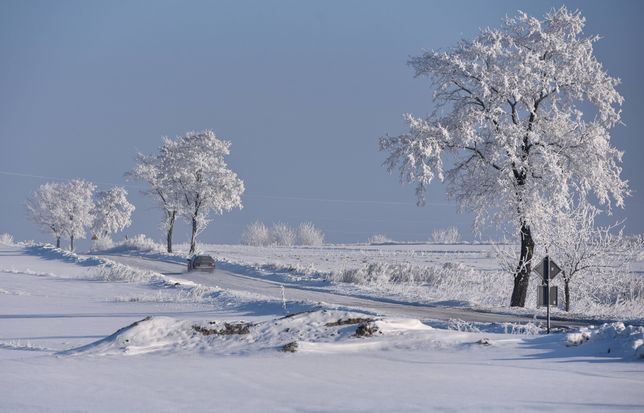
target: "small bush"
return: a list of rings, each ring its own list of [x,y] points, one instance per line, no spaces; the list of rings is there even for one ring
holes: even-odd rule
[[[157,252],[161,252],[165,251],[165,246],[154,241],[143,234],[139,234],[127,239],[122,241],[117,244],[118,247],[123,247],[143,251]]]
[[[12,235],[8,233],[4,233],[0,234],[0,244],[11,245],[13,244],[14,240]]]
[[[97,238],[97,239],[91,241],[91,246],[90,250],[91,252],[108,250],[109,249],[113,248],[115,246],[113,241],[109,238]]]
[[[298,245],[311,245],[318,246],[324,244],[324,235],[321,230],[316,227],[309,222],[299,224],[297,236]]]
[[[296,237],[295,231],[291,227],[284,223],[280,223],[273,224],[271,231],[271,237],[273,245],[284,246],[291,246],[294,244]]]
[[[256,222],[249,224],[242,235],[242,243],[246,245],[255,246],[265,246],[270,245],[271,241],[271,236],[267,227],[260,221],[256,221]]]
[[[368,243],[372,245],[385,244],[393,242],[390,238],[383,234],[376,234],[368,238]]]
[[[436,243],[445,244],[450,244],[457,243],[460,239],[460,235],[459,230],[453,226],[445,229],[437,229],[432,232],[432,241]]]

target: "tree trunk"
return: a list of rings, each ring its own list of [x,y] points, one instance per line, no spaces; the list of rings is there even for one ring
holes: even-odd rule
[[[565,304],[565,311],[569,312],[570,310],[570,302],[571,304],[570,297],[570,284],[569,286],[570,281],[565,279],[564,280],[564,284]]]
[[[534,243],[530,228],[525,222],[521,224],[520,234],[521,238],[521,246],[519,264],[514,279],[514,285],[510,305],[513,307],[524,307],[527,295],[531,266],[530,262],[533,256],[534,248]]]
[[[62,237],[58,236],[56,238],[56,248],[60,248],[60,238]]]
[[[197,225],[197,221],[195,216],[193,216],[192,219],[192,227],[191,238],[190,249],[189,254],[194,254],[196,249],[196,239]]]
[[[70,238],[70,251],[74,252],[74,235],[71,235]]]
[[[168,253],[172,253],[172,243],[173,227],[175,222],[176,216],[176,211],[172,211],[171,215],[170,216],[167,234],[167,251]]]

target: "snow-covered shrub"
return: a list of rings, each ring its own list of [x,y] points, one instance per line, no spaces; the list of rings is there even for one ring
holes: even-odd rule
[[[294,244],[296,237],[295,231],[287,224],[280,222],[273,225],[270,232],[271,234],[272,244],[280,246],[291,246]]]
[[[4,233],[0,234],[0,244],[8,245],[12,245],[14,240],[12,235],[8,233]]]
[[[411,285],[427,287],[432,297],[438,299],[459,300],[497,306],[507,304],[507,289],[511,287],[512,282],[506,274],[498,272],[481,271],[460,263],[453,263],[449,262],[441,265],[433,265],[425,266],[396,263],[370,263],[358,268],[333,272],[328,276],[331,281],[386,287],[394,285]]]
[[[480,332],[480,329],[472,323],[465,321],[461,319],[448,319],[448,330],[453,330],[461,332]]]
[[[458,228],[453,226],[445,229],[437,229],[433,230],[431,235],[432,237],[432,241],[436,243],[445,244],[450,244],[457,243],[460,239],[460,234]]]
[[[138,234],[130,238],[124,240],[118,243],[118,246],[143,251],[150,251],[161,252],[165,251],[164,245],[160,244],[149,238],[144,234]]]
[[[265,246],[270,245],[271,241],[271,237],[268,229],[265,224],[259,221],[256,221],[246,226],[246,227],[242,235],[242,244],[246,245],[255,246]]]
[[[113,248],[115,244],[114,243],[109,237],[98,237],[100,238],[92,239],[90,251],[93,252],[98,251],[102,251],[107,250]]]
[[[527,323],[523,324],[519,323],[502,323],[501,325],[504,330],[504,334],[532,335],[537,335],[542,334],[543,328],[533,323]]]
[[[297,241],[298,245],[313,245],[318,246],[324,244],[324,235],[320,229],[316,227],[310,222],[306,222],[300,224],[298,228],[297,237]]]
[[[374,245],[385,244],[393,242],[390,238],[383,234],[376,234],[370,237],[369,236],[368,242],[369,244]]]

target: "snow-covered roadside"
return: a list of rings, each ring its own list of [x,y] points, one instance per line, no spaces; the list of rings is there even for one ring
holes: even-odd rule
[[[545,317],[545,308],[535,308],[538,277],[532,277],[526,308],[509,308],[507,296],[512,287],[512,278],[499,269],[494,253],[494,246],[490,244],[421,244],[355,245],[327,245],[315,247],[258,247],[239,245],[201,245],[201,251],[217,258],[219,268],[230,272],[299,288],[303,287],[342,295],[400,302],[467,308],[524,317]],[[599,323],[609,320],[625,320],[640,325],[644,324],[644,297],[619,301],[599,305],[577,306],[577,311],[567,312],[561,308],[552,310],[552,318],[564,320],[584,320]],[[185,257],[183,253],[166,254],[162,247],[147,239],[141,248],[138,242],[131,242],[107,251],[107,258],[111,254],[140,257],[183,265]],[[634,263],[634,272],[642,266],[642,260]],[[643,280],[633,287],[644,288]]]

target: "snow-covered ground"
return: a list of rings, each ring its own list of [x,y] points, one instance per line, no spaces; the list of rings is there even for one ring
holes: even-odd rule
[[[250,291],[234,291],[192,283],[185,274],[162,275],[151,270],[136,269],[96,258],[81,258],[38,246],[0,246],[0,411],[272,411],[276,412],[377,411],[642,411],[644,405],[643,329],[617,323],[543,336],[534,325],[501,328],[498,324],[451,322],[388,316],[364,309],[304,302],[285,302]]]

